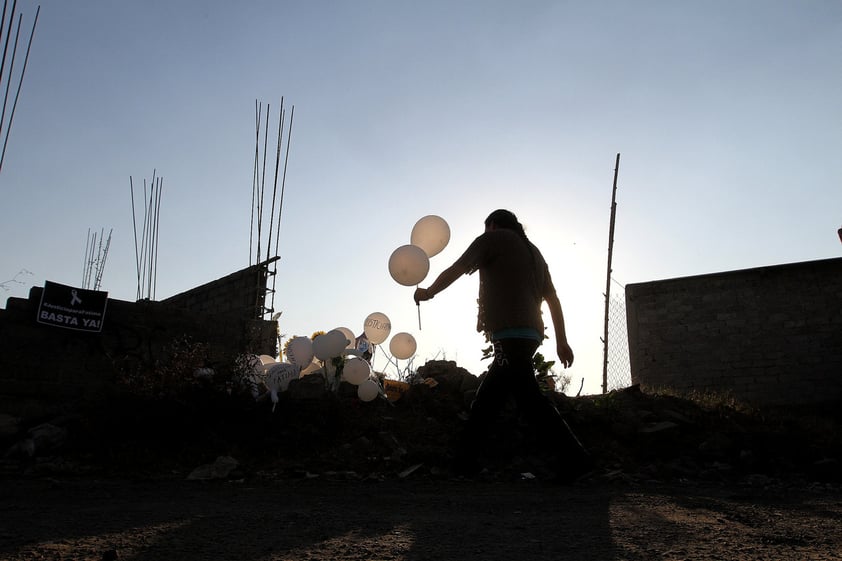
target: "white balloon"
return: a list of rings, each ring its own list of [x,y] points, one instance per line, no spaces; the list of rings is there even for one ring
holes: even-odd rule
[[[381,343],[387,339],[391,330],[391,324],[389,318],[384,314],[380,312],[375,312],[368,315],[364,323],[364,331],[366,336],[371,344],[376,345]]]
[[[304,368],[303,368],[301,372],[301,376],[308,375],[321,369],[321,365],[316,361],[311,359],[311,363]]]
[[[450,228],[446,221],[441,217],[434,215],[429,215],[420,219],[414,226],[411,233],[411,243],[421,248],[425,252],[428,257],[432,257],[442,251],[448,245],[450,238]]]
[[[329,344],[328,353],[331,358],[340,356],[347,345],[347,337],[342,331],[335,329],[330,331],[326,334],[329,339]]]
[[[264,383],[270,391],[279,392],[287,390],[290,382],[294,379],[299,379],[301,372],[301,367],[290,363],[277,363],[268,366],[266,379]]]
[[[288,344],[286,353],[287,361],[302,367],[306,367],[312,362],[314,354],[313,351],[313,342],[307,337],[299,336],[293,338]]]
[[[320,360],[324,361],[332,358],[331,351],[331,337],[324,332],[313,339],[313,352],[315,357]]]
[[[265,374],[270,366],[278,363],[274,358],[268,355],[259,355],[260,366],[257,367],[257,372],[261,374]]]
[[[360,400],[367,402],[374,400],[380,394],[380,386],[376,381],[369,379],[358,386],[357,394]]]
[[[355,348],[356,342],[356,338],[352,330],[346,327],[337,327],[335,329],[343,333],[348,341],[344,348],[351,349]]]
[[[345,381],[358,386],[367,380],[368,380],[371,374],[371,368],[367,361],[357,358],[350,358],[345,361],[342,373],[342,377]]]
[[[413,286],[419,284],[428,274],[430,267],[429,258],[425,250],[418,246],[409,244],[398,247],[391,255],[389,259],[388,266],[390,274],[395,281],[404,286]]]
[[[414,354],[417,348],[417,344],[415,338],[410,334],[406,332],[401,332],[393,336],[390,342],[390,351],[393,356],[398,359],[408,359]]]

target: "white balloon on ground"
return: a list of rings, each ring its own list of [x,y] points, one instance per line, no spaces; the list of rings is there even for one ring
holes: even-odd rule
[[[259,357],[260,362],[264,365],[277,362],[275,358],[271,356],[263,354],[262,353]]]
[[[300,366],[289,363],[276,363],[269,366],[267,370],[267,374],[265,382],[266,387],[271,391],[282,392],[287,390],[290,382],[295,379],[299,378],[302,370]]]
[[[417,344],[415,338],[410,334],[406,332],[400,332],[393,336],[390,342],[390,351],[393,356],[398,359],[408,359],[414,354],[417,348]]]
[[[359,358],[350,358],[345,361],[342,373],[342,377],[345,381],[358,386],[370,378],[371,372],[371,368],[367,361]]]
[[[344,348],[349,349],[354,349],[356,342],[356,337],[351,329],[344,327],[338,327],[334,329],[341,332],[346,336],[347,342]]]
[[[310,365],[313,359],[313,342],[307,337],[299,336],[292,339],[287,346],[286,355],[287,361],[291,363],[305,368]]]
[[[269,367],[279,362],[274,359],[275,358],[268,355],[259,355],[258,359],[259,358],[261,365],[258,369],[258,372],[265,375]]]
[[[271,399],[273,406],[272,410],[274,411],[276,405],[279,401],[278,392],[286,391],[291,380],[300,378],[301,369],[299,366],[289,363],[275,363],[277,364],[267,365],[267,374],[264,383],[269,390]]]
[[[308,375],[321,369],[321,365],[317,362],[311,358],[311,362],[307,366],[303,368],[301,372],[301,376]]]
[[[427,215],[417,221],[412,230],[410,238],[412,244],[419,247],[425,252],[428,257],[432,257],[442,251],[448,245],[450,238],[450,228],[446,221],[442,218],[436,215]]]
[[[395,281],[404,286],[413,286],[419,284],[428,274],[430,267],[429,258],[424,249],[415,245],[410,244],[401,246],[394,250],[389,259],[388,266],[390,274]]]
[[[367,402],[374,400],[380,394],[380,387],[378,383],[372,379],[368,379],[358,386],[357,393],[360,400]]]
[[[375,312],[368,315],[364,323],[364,331],[366,336],[371,344],[376,345],[381,343],[387,339],[391,330],[391,324],[389,318],[384,314],[380,312]]]

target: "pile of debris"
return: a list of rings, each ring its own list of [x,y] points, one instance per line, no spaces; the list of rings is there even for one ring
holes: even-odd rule
[[[417,478],[449,478],[453,445],[481,379],[450,361],[432,361],[418,369],[414,382],[398,395],[365,403],[356,397],[355,387],[343,382],[337,392],[328,392],[316,375],[292,381],[274,409],[269,401],[198,388],[177,398],[151,399],[124,393],[73,410],[22,417],[0,413],[0,445],[4,452],[0,473],[41,475],[46,474],[171,476],[195,479],[265,477],[323,477],[356,479]],[[617,481],[700,479],[763,481],[794,478],[832,482],[842,482],[839,461],[842,456],[842,419],[839,411],[758,411],[724,400],[699,400],[645,392],[633,387],[597,396],[568,397],[561,393],[547,393],[596,462],[593,479]],[[551,459],[536,430],[525,422],[514,407],[507,407],[496,423],[483,451],[484,477],[497,480],[543,476]]]

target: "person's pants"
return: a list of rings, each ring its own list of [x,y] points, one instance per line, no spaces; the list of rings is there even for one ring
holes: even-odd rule
[[[518,410],[545,443],[563,459],[578,461],[587,454],[582,446],[556,408],[542,392],[535,376],[532,359],[539,345],[538,341],[514,338],[493,341],[494,354],[493,362],[477,391],[463,435],[460,453],[470,457],[476,457],[492,423],[504,407],[511,396],[515,399]]]

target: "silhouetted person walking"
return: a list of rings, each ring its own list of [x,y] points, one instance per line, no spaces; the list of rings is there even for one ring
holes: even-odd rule
[[[541,391],[535,376],[532,359],[544,338],[544,326],[541,309],[543,300],[548,304],[556,336],[556,350],[562,365],[566,368],[573,364],[574,354],[567,341],[563,312],[545,260],[536,246],[529,241],[522,226],[511,211],[500,209],[491,213],[485,221],[485,232],[475,239],[457,261],[442,272],[428,288],[417,288],[414,294],[415,303],[431,299],[463,275],[480,271],[477,330],[486,334],[493,346],[493,361],[477,392],[457,453],[455,469],[464,474],[479,472],[478,452],[491,424],[511,396],[515,399],[519,410],[553,447],[560,456],[556,470],[560,480],[572,480],[590,469],[590,458],[557,410]]]

